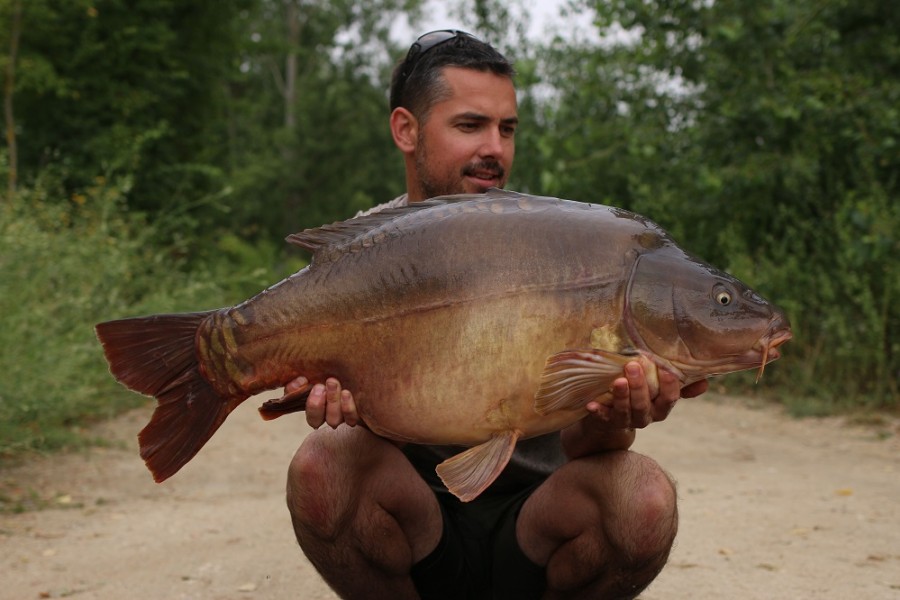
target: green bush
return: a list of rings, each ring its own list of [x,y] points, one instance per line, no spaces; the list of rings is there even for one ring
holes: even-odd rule
[[[185,254],[201,254],[187,245],[158,247],[156,239],[170,239],[159,228],[177,224],[150,223],[141,215],[127,212],[123,199],[130,186],[127,177],[111,183],[99,178],[94,186],[61,202],[51,182],[45,181],[33,189],[21,192],[11,205],[4,206],[0,226],[0,312],[4,321],[0,332],[0,420],[0,456],[17,455],[27,451],[43,451],[84,442],[79,432],[85,424],[111,416],[145,400],[117,385],[110,375],[92,327],[100,321],[140,314],[207,309],[234,303],[275,281],[272,267],[279,252],[275,244],[255,246],[225,235],[197,260],[188,261]]]

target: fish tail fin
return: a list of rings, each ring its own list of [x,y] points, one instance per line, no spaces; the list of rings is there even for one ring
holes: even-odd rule
[[[191,459],[210,438],[234,407],[242,400],[222,397],[201,374],[197,355],[195,339],[199,325],[215,311],[193,313],[159,315],[118,320],[98,324],[95,329],[114,377],[130,389],[157,398],[158,404],[150,421],[139,434],[140,453],[156,482],[161,482],[174,474]]]

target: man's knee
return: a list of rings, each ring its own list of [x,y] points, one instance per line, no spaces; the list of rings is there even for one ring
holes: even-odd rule
[[[299,538],[302,533],[311,534],[323,541],[333,540],[355,524],[367,528],[383,517],[402,526],[419,523],[423,519],[440,530],[440,513],[433,493],[396,446],[366,430],[341,426],[336,430],[318,430],[309,435],[295,454],[288,469],[287,502]]]
[[[678,529],[677,496],[674,483],[665,471],[651,459],[632,453],[629,467],[631,487],[620,499],[626,503],[619,514],[623,517],[615,521],[608,538],[612,547],[618,580],[610,587],[625,598],[634,597],[651,583],[666,564]]]
[[[553,589],[573,591],[575,596],[633,598],[652,581],[665,565],[677,532],[677,509],[674,483],[655,461],[634,452],[624,452],[598,459],[588,467],[598,476],[588,480],[588,495],[598,507],[596,521],[587,526],[581,538],[574,540],[569,552],[560,554],[558,558],[565,558],[564,564],[557,560],[548,563],[548,581]],[[582,593],[574,593],[579,588]]]
[[[320,539],[333,540],[339,533],[347,518],[349,512],[348,501],[353,495],[340,492],[345,473],[342,473],[341,459],[335,448],[334,440],[329,439],[328,435],[318,435],[315,431],[303,443],[297,451],[289,464],[286,490],[287,494],[287,504],[298,539],[302,543],[303,534],[311,534]]]
[[[394,445],[368,431],[341,427],[336,430],[319,430],[307,437],[292,459],[288,470],[287,503],[299,544],[309,559],[332,584],[341,573],[338,563],[343,560],[360,561],[383,574],[402,577],[407,574],[412,564],[428,554],[436,546],[442,531],[441,512],[433,492]]]
[[[628,483],[618,499],[622,504],[616,512],[624,517],[612,524],[616,531],[611,540],[623,556],[638,564],[649,560],[661,559],[663,564],[674,541],[678,526],[677,497],[674,483],[667,473],[653,460],[635,453],[629,453],[626,478]]]

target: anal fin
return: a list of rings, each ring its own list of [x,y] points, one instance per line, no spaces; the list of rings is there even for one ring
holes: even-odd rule
[[[467,450],[442,462],[436,469],[438,475],[450,492],[464,502],[470,502],[490,486],[503,470],[511,457],[517,441],[521,434],[515,429],[495,434],[490,440]]]
[[[266,401],[258,409],[261,416],[264,420],[269,421],[289,413],[304,411],[306,407],[306,402],[313,385],[307,385],[302,388],[286,394],[279,398]]]

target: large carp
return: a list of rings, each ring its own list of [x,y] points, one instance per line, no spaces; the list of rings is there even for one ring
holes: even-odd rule
[[[661,368],[674,374],[685,384],[718,374],[763,367],[780,355],[775,348],[792,337],[786,316],[739,281],[684,252],[658,225],[632,212],[605,206],[494,190],[486,194],[443,197],[290,235],[288,241],[313,252],[312,264],[240,305],[207,312],[143,317],[100,323],[96,329],[114,376],[127,387],[159,399],[152,419],[139,435],[141,454],[157,482],[170,477],[194,456],[236,406],[255,393],[279,387],[301,374],[315,382],[334,375],[352,392],[363,424],[379,435],[403,442],[468,446],[437,469],[449,490],[465,501],[478,496],[502,472],[518,440],[562,429],[585,416],[588,402],[611,403],[610,387],[629,360],[639,360],[653,384]],[[266,419],[303,408],[306,395],[261,406]]]

